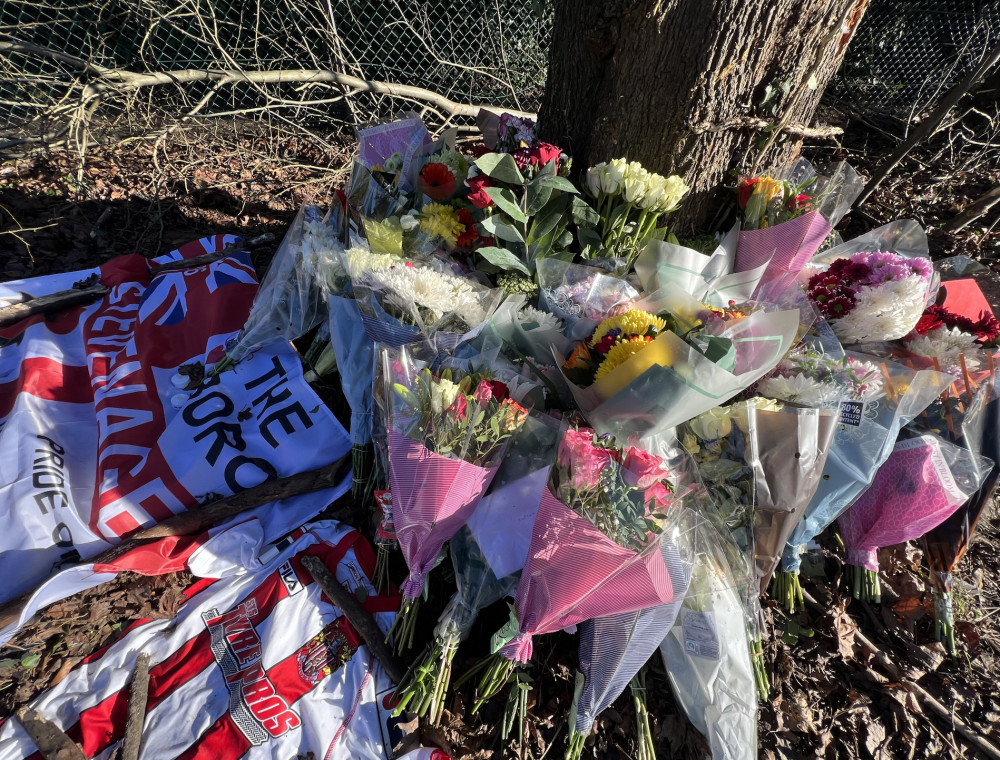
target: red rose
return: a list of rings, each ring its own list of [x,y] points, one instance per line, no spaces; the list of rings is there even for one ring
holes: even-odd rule
[[[456,178],[450,169],[444,164],[429,161],[422,169],[418,178],[418,186],[421,192],[436,201],[442,201],[452,196],[456,189]]]
[[[485,209],[494,203],[485,190],[493,185],[485,174],[479,174],[468,178],[466,182],[470,190],[468,196],[468,200],[478,208]]]
[[[800,194],[794,198],[790,198],[787,204],[788,209],[792,211],[801,210],[810,210],[812,198],[808,195],[804,194]]]
[[[528,165],[538,169],[555,160],[555,171],[558,172],[558,162],[561,151],[558,147],[545,143],[540,143],[537,147],[529,149],[527,148],[521,148],[517,150],[512,154],[519,169],[525,169]]]
[[[506,384],[500,381],[486,381],[489,385],[491,389],[493,397],[497,402],[502,402],[509,397],[509,389]]]

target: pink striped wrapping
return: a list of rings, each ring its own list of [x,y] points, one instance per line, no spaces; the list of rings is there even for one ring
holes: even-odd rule
[[[838,520],[845,544],[849,563],[875,572],[879,569],[877,549],[917,538],[942,523],[969,497],[958,488],[938,445],[925,439],[912,439],[916,446],[902,449],[898,446],[878,471],[871,486]]]
[[[763,265],[770,257],[770,262],[757,288],[757,293],[768,283],[782,276],[794,277],[801,271],[817,251],[832,229],[828,221],[816,210],[791,220],[763,229],[740,231],[734,269],[737,272],[747,271]]]
[[[401,589],[405,598],[412,599],[423,593],[425,575],[430,570],[445,544],[468,520],[496,472],[497,467],[485,468],[464,461],[449,459],[434,453],[420,444],[390,429],[388,436],[390,473],[395,531],[410,574]]]
[[[546,488],[541,500],[532,535],[526,564],[519,584],[515,602],[519,624],[519,634],[500,651],[509,659],[527,663],[532,653],[531,636],[552,632],[597,617],[629,612],[670,602],[674,597],[674,590],[658,542],[651,549],[640,554],[616,544],[585,519],[563,504]]]

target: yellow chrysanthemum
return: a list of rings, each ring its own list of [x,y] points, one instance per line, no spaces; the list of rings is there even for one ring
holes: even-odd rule
[[[599,380],[633,356],[644,349],[651,343],[651,339],[640,337],[635,337],[617,342],[608,352],[596,371],[595,380]]]
[[[455,247],[458,239],[465,231],[465,226],[459,221],[456,210],[450,206],[436,203],[428,203],[423,206],[421,210],[420,230],[429,236],[441,238],[448,246]]]
[[[592,347],[597,345],[611,330],[620,329],[622,337],[641,336],[645,335],[652,329],[654,336],[667,328],[664,320],[656,316],[640,310],[630,310],[619,316],[607,318],[599,324],[592,337],[590,343]]]

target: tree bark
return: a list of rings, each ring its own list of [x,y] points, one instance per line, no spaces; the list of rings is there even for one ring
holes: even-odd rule
[[[547,82],[539,117],[539,135],[571,153],[579,169],[620,156],[641,162],[648,170],[683,175],[692,189],[681,210],[670,219],[676,231],[689,232],[703,226],[723,184],[734,186],[737,173],[779,173],[796,157],[827,82],[837,70],[848,43],[867,6],[866,0],[557,0]]]

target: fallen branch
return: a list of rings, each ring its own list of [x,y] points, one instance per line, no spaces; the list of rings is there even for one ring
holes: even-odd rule
[[[185,84],[194,82],[209,81],[222,85],[242,83],[259,85],[293,83],[326,83],[358,92],[390,96],[429,103],[455,116],[475,116],[481,108],[498,110],[492,106],[460,104],[426,88],[365,79],[329,70],[307,69],[256,71],[245,71],[234,69],[189,69],[166,72],[143,73],[95,66],[85,60],[27,43],[16,41],[0,42],[0,53],[17,52],[55,58],[92,75],[81,96],[80,108],[86,108],[92,101],[99,100],[110,90],[134,90],[152,86]],[[535,118],[534,113],[501,109],[520,117]]]
[[[386,643],[385,635],[372,618],[351,593],[341,586],[334,575],[318,556],[302,556],[302,563],[323,591],[340,610],[366,643],[373,655],[382,665],[389,677],[397,684],[401,683],[407,669],[394,655]]]
[[[87,760],[81,748],[74,742],[56,725],[36,710],[29,707],[23,707],[17,713],[18,719],[36,746],[44,760]]]
[[[944,229],[955,232],[960,231],[977,219],[988,213],[992,207],[1000,202],[1000,185],[997,185],[971,203],[956,217],[945,225]]]
[[[842,128],[836,127],[809,127],[804,125],[791,123],[787,124],[780,124],[759,117],[739,117],[717,124],[702,122],[691,126],[691,130],[697,134],[708,132],[713,133],[741,129],[750,129],[764,131],[777,130],[798,137],[827,139],[844,133]]]
[[[153,540],[166,537],[199,535],[222,521],[262,505],[299,495],[332,488],[339,483],[351,460],[350,453],[328,465],[312,470],[263,483],[198,508],[188,510],[132,535],[121,543],[88,560],[83,564],[110,563],[128,552]],[[16,621],[30,598],[37,591],[37,587],[0,606],[0,629]]]
[[[946,707],[915,682],[905,677],[902,670],[883,652],[856,627],[854,634],[855,639],[870,651],[875,661],[887,672],[894,682],[898,684],[915,696],[926,706],[930,708],[953,727],[956,731],[977,749],[994,760],[1000,760],[1000,750],[974,730],[953,712]],[[829,611],[821,605],[807,591],[803,590],[803,597],[810,606],[826,615]]]
[[[6,328],[32,316],[40,314],[51,314],[98,300],[108,293],[110,289],[106,286],[96,284],[78,288],[74,288],[0,307],[0,329]],[[223,249],[196,257],[169,262],[151,267],[150,274],[154,276],[169,271],[180,271],[199,267],[212,263],[228,256],[236,250],[250,249],[274,240],[274,236],[268,233],[242,245],[227,244]]]

